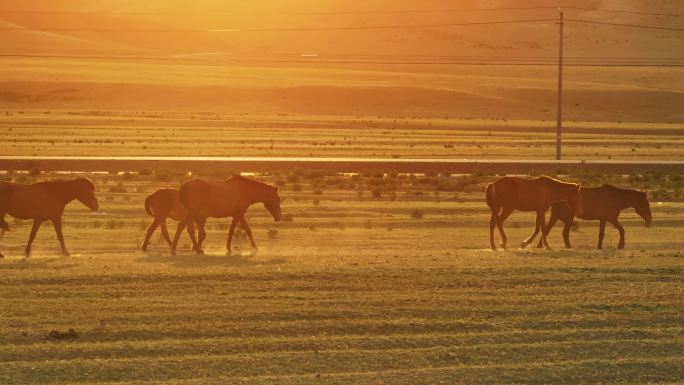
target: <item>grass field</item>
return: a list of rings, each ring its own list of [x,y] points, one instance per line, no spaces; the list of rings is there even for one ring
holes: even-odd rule
[[[680,231],[684,217],[676,176],[651,175],[612,181],[637,187],[660,186],[665,198],[652,200],[654,227],[646,229],[631,210],[624,213],[628,249],[616,252],[617,233],[608,228],[605,251],[595,250],[597,224],[583,221],[571,236],[577,250],[563,250],[558,228],[549,238],[556,251],[521,250],[487,251],[487,209],[481,197],[486,176],[324,176],[302,171],[287,175],[258,176],[263,180],[283,184],[284,212],[291,221],[274,224],[263,208],[254,206],[248,214],[261,252],[250,256],[246,240],[240,237],[233,257],[225,256],[226,220],[210,220],[206,256],[192,255],[184,235],[181,254],[172,257],[157,234],[148,254],[136,251],[149,220],[142,208],[142,199],[156,187],[177,185],[181,176],[90,174],[98,185],[101,209],[95,214],[75,203],[67,208],[65,234],[73,257],[57,257],[58,245],[49,225],[40,231],[30,259],[21,258],[30,223],[13,222],[17,230],[2,237],[2,252],[9,256],[0,262],[2,317],[0,321],[0,383],[85,383],[128,384],[151,383],[373,384],[536,383],[679,383],[684,381],[683,258]],[[506,227],[513,245],[531,232],[533,215],[514,214]],[[53,330],[64,332],[72,328],[79,334],[75,340],[48,340],[45,336]],[[13,175],[28,182],[33,176]]]

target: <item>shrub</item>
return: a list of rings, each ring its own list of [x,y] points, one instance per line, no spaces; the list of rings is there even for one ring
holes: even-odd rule
[[[282,215],[282,221],[285,222],[293,222],[294,218],[294,215],[290,213],[287,213]]]
[[[267,234],[270,239],[274,239],[278,238],[279,233],[278,230],[274,229],[270,229]]]
[[[414,219],[422,219],[424,216],[424,212],[418,209],[414,209],[411,213],[411,217]]]

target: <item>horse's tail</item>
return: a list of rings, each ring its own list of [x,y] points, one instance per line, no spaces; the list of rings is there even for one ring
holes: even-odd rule
[[[486,187],[486,202],[494,214],[498,216],[501,209],[497,203],[497,196],[495,187],[495,183],[488,183]]]
[[[154,216],[153,209],[152,211],[151,204],[153,195],[149,195],[145,200],[145,210],[148,215],[153,216]]]
[[[6,207],[12,195],[12,189],[10,185],[5,183],[0,183],[0,233],[4,233],[6,231],[11,231],[12,227],[5,221],[4,217],[6,213]]]
[[[495,204],[495,187],[493,183],[488,183],[486,187],[486,200],[487,204],[490,208],[494,208]]]
[[[12,227],[3,219],[5,218],[0,218],[0,234],[4,233],[6,231],[12,231]]]

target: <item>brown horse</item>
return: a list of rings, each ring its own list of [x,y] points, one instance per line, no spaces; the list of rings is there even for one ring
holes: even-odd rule
[[[229,217],[233,218],[226,243],[227,253],[231,254],[231,244],[235,229],[238,223],[242,225],[249,238],[253,250],[257,249],[251,230],[247,224],[244,216],[248,208],[255,203],[263,203],[276,222],[281,220],[281,200],[278,194],[278,188],[240,176],[235,176],[224,180],[216,181],[208,181],[200,179],[195,179],[182,184],[180,188],[180,198],[181,202],[188,212],[189,216],[186,222],[194,221],[198,229],[197,244],[192,247],[199,254],[203,253],[202,248],[202,243],[206,237],[205,225],[207,217],[214,217],[218,218]],[[175,252],[180,233],[176,232],[172,247],[172,253]]]
[[[74,180],[60,180],[40,182],[28,185],[8,182],[0,182],[0,229],[9,231],[10,227],[4,219],[5,213],[20,219],[34,219],[33,225],[25,252],[26,257],[30,256],[31,247],[40,225],[47,220],[52,222],[60,244],[62,255],[69,256],[63,238],[61,217],[67,204],[74,200],[78,200],[93,211],[97,210],[99,206],[97,199],[94,193],[95,187],[91,181],[85,178],[79,178]]]
[[[575,216],[587,220],[600,220],[599,240],[597,248],[601,249],[603,245],[604,234],[606,222],[611,223],[618,231],[620,235],[618,249],[623,249],[625,245],[625,230],[618,220],[621,211],[632,207],[644,221],[646,226],[651,226],[652,216],[646,192],[619,188],[605,184],[597,188],[580,188],[584,211],[580,214],[576,214],[565,202],[558,202],[553,204],[550,218],[546,228],[547,235],[559,219],[564,223],[563,236],[566,248],[571,248],[569,237],[571,226]]]
[[[197,243],[195,239],[194,226],[193,222],[185,223],[188,214],[180,201],[178,189],[159,189],[145,199],[145,210],[149,216],[154,217],[154,221],[147,229],[145,238],[141,247],[142,251],[146,251],[151,237],[157,228],[161,227],[162,236],[167,242],[170,247],[172,246],[172,241],[169,236],[166,224],[166,219],[169,218],[179,222],[177,232],[181,232],[187,225],[187,230],[188,234],[193,241],[193,246]]]
[[[547,242],[544,230],[545,226],[545,213],[553,203],[565,201],[577,212],[582,212],[582,205],[580,193],[580,185],[564,182],[545,176],[533,179],[527,179],[515,177],[503,177],[494,182],[487,185],[486,190],[486,201],[492,212],[490,222],[490,246],[492,250],[496,250],[494,239],[494,227],[498,227],[502,240],[502,248],[506,248],[507,239],[503,229],[503,223],[514,210],[533,212],[537,213],[535,233],[522,243],[521,247],[525,248],[541,230],[543,246],[550,248]]]

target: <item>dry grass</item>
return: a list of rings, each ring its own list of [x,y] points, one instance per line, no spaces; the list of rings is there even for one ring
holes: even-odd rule
[[[309,178],[302,176],[303,192],[284,191],[284,209],[297,220],[274,225],[259,206],[249,211],[261,253],[248,256],[246,239],[238,242],[239,256],[226,257],[222,249],[226,232],[211,220],[206,256],[197,256],[185,251],[172,258],[159,238],[148,255],[134,250],[141,239],[142,197],[155,186],[154,176],[138,176],[127,181],[129,194],[110,192],[102,186],[116,186],[123,175],[91,175],[100,186],[101,212],[93,215],[75,204],[68,207],[66,237],[74,258],[53,257],[59,248],[49,226],[39,233],[34,256],[27,261],[19,257],[29,227],[26,222],[2,239],[2,249],[10,258],[0,262],[3,314],[0,324],[0,383],[165,383],[188,384],[212,383],[447,384],[480,382],[571,383],[683,382],[682,256],[678,235],[684,212],[679,202],[654,203],[654,228],[643,230],[633,213],[626,213],[627,251],[595,251],[596,224],[584,223],[572,235],[577,250],[488,252],[487,245],[487,209],[481,201],[480,184],[459,192],[459,202],[435,196],[428,188],[423,195],[399,195],[394,202],[388,198],[358,197],[354,189],[326,187],[319,205],[313,205]],[[508,227],[511,243],[529,234],[533,217],[516,213]],[[72,327],[80,334],[74,341],[47,341],[43,337],[52,330],[65,332]],[[124,227],[93,228],[92,221],[124,221]],[[426,212],[424,219],[409,219],[413,209]],[[616,233],[608,229],[606,243],[616,243]],[[557,229],[550,241],[560,247],[560,235]],[[267,234],[275,228],[279,236],[271,240]]]

